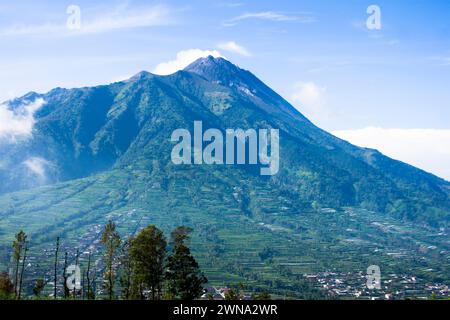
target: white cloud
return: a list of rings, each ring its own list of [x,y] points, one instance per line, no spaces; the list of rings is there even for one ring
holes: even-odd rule
[[[34,123],[35,123],[34,114],[45,102],[41,97],[32,102],[26,103],[13,109],[11,109],[8,105],[4,104],[0,105],[0,139],[4,139],[8,142],[14,142],[18,139],[27,137],[31,134]]]
[[[40,157],[31,157],[23,162],[23,163],[32,173],[36,175],[39,179],[44,180],[46,179],[46,168],[50,163],[46,160]]]
[[[244,20],[253,19],[266,20],[278,22],[291,21],[297,21],[303,23],[310,23],[315,21],[315,18],[309,13],[303,13],[299,15],[287,15],[282,13],[270,11],[266,11],[264,12],[258,12],[248,13],[242,14],[231,19],[224,23],[225,26],[233,26],[238,22]]]
[[[179,70],[183,69],[191,63],[198,59],[210,56],[217,57],[223,57],[219,51],[215,50],[209,51],[211,50],[191,49],[187,49],[189,50],[184,50],[177,53],[176,59],[158,64],[152,72],[159,75],[168,75],[174,73]]]
[[[240,55],[249,57],[251,54],[247,49],[233,41],[229,41],[227,42],[219,43],[218,46],[218,48],[222,50],[227,51],[234,53],[236,53]]]
[[[232,19],[232,21],[235,21],[249,19],[260,19],[276,21],[290,21],[297,20],[297,17],[291,16],[289,16],[282,14],[270,11],[266,11],[268,12],[249,13],[243,14]]]
[[[323,107],[325,101],[326,87],[321,87],[313,82],[299,82],[294,85],[295,90],[291,97],[294,102],[297,102],[306,106],[309,108],[318,108]]]
[[[66,36],[102,33],[114,30],[168,25],[173,22],[170,16],[170,9],[166,6],[160,5],[149,7],[145,7],[131,10],[122,5],[115,8],[108,12],[103,12],[95,17],[90,19],[84,19],[83,10],[82,8],[81,28],[70,30],[65,23],[46,23],[38,25],[13,25],[0,30],[0,36],[42,35],[53,35]]]
[[[153,7],[143,8],[136,10],[115,11],[111,13],[98,18],[92,21],[82,23],[80,33],[99,33],[119,29],[125,29],[141,27],[147,27],[167,25],[171,22],[169,15],[170,12],[168,8],[164,6],[155,6]]]
[[[326,107],[327,95],[327,91],[326,87],[320,86],[313,82],[309,81],[307,82],[298,82],[294,85],[292,93],[290,99],[292,103],[297,109],[308,117],[315,121],[322,120],[325,118],[329,117],[330,113]]]
[[[376,149],[390,157],[410,164],[437,175],[450,181],[450,129],[389,129],[374,127],[368,127],[362,129],[333,131],[333,134],[358,146],[372,148]]]
[[[225,1],[227,2],[221,2],[217,3],[217,6],[221,7],[232,8],[240,7],[246,4],[242,2],[231,2]]]

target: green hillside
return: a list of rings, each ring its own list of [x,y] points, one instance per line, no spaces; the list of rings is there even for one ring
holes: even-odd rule
[[[176,171],[164,182],[159,179],[159,164],[155,162],[150,170],[116,170],[86,178],[56,185],[7,195],[0,197],[0,206],[9,210],[2,212],[0,223],[1,261],[7,261],[11,237],[20,225],[31,237],[31,255],[38,264],[32,266],[29,278],[46,272],[50,277],[54,242],[57,236],[63,237],[63,250],[68,250],[73,257],[76,247],[82,252],[92,251],[99,257],[98,231],[111,217],[117,224],[122,235],[131,235],[149,224],[155,224],[168,231],[179,225],[189,225],[195,230],[191,246],[212,285],[232,285],[241,282],[256,290],[268,290],[282,296],[289,295],[299,298],[324,297],[326,292],[316,289],[317,284],[306,280],[303,275],[329,271],[351,273],[360,287],[366,282],[357,275],[373,264],[380,265],[385,273],[398,273],[412,275],[431,281],[449,281],[448,251],[450,247],[446,235],[432,234],[432,230],[396,221],[366,210],[345,207],[334,210],[323,208],[316,211],[297,208],[295,201],[283,192],[270,189],[269,183],[255,183],[253,179],[243,180],[236,173],[219,171],[215,174],[194,172],[189,169]],[[432,246],[439,248],[425,252],[421,249]],[[80,260],[85,262],[88,257],[85,253]],[[194,180],[185,177],[190,173]]]

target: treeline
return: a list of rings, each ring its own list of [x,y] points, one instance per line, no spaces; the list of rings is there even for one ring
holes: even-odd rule
[[[41,299],[44,290],[49,284],[53,285],[53,292],[46,296],[47,299],[109,299],[158,300],[162,299],[171,300],[177,299],[188,300],[199,298],[203,292],[203,286],[207,281],[187,245],[192,229],[184,226],[179,227],[172,231],[168,242],[163,232],[153,225],[148,226],[133,237],[122,239],[114,222],[110,221],[103,228],[100,241],[103,249],[101,256],[101,269],[94,261],[93,253],[89,252],[87,262],[81,272],[79,250],[76,251],[75,264],[69,266],[68,257],[68,252],[63,253],[64,263],[62,269],[60,264],[61,254],[60,238],[56,238],[52,275],[51,279],[40,278],[31,284],[34,298]],[[12,274],[4,272],[0,274],[0,299],[22,299],[32,297],[25,294],[24,276],[26,269],[29,247],[28,236],[21,230],[16,235],[12,245]],[[97,275],[97,271],[101,271],[100,287],[99,291]],[[62,286],[62,291],[57,288]]]

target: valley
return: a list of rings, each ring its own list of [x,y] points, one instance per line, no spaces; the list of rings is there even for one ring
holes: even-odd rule
[[[51,280],[54,244],[57,235],[62,237],[62,249],[74,259],[76,249],[80,250],[81,265],[86,264],[88,253],[94,254],[99,274],[101,269],[99,238],[101,228],[110,218],[116,222],[123,237],[132,235],[149,224],[159,225],[165,232],[180,224],[194,228],[191,246],[212,287],[235,286],[242,282],[251,292],[267,290],[276,296],[290,298],[328,298],[385,296],[404,297],[429,296],[439,290],[427,291],[433,285],[442,290],[448,285],[449,266],[450,250],[448,235],[444,232],[431,233],[429,228],[402,223],[363,209],[345,207],[295,211],[292,199],[277,192],[268,192],[267,185],[261,184],[244,195],[239,189],[243,181],[216,179],[197,177],[196,182],[178,178],[166,182],[164,187],[144,171],[114,171],[87,178],[57,185],[0,197],[0,206],[10,208],[10,212],[1,212],[1,261],[8,261],[11,240],[19,224],[30,236],[30,264],[26,275],[31,278],[44,275]],[[379,265],[382,271],[383,294],[365,289],[365,270],[372,264]],[[418,281],[413,283],[415,289],[408,291],[403,282],[414,277]],[[245,198],[248,202],[247,206],[241,202]],[[222,205],[216,206],[219,198]]]

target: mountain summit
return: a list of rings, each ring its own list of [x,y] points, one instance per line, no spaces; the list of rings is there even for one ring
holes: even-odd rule
[[[219,82],[236,80],[236,77],[240,77],[241,73],[246,72],[227,60],[220,57],[216,58],[212,56],[209,56],[205,58],[200,58],[195,61],[186,67],[184,71],[195,73],[202,76],[209,81],[221,81]]]
[[[249,96],[259,100],[257,104],[265,105],[266,110],[275,113],[282,111],[286,113],[289,117],[293,117],[301,121],[309,121],[285,100],[265,84],[249,71],[242,69],[225,59],[220,57],[216,58],[212,56],[207,57],[198,59],[186,67],[184,71],[191,73],[195,73],[210,82],[235,89]]]

